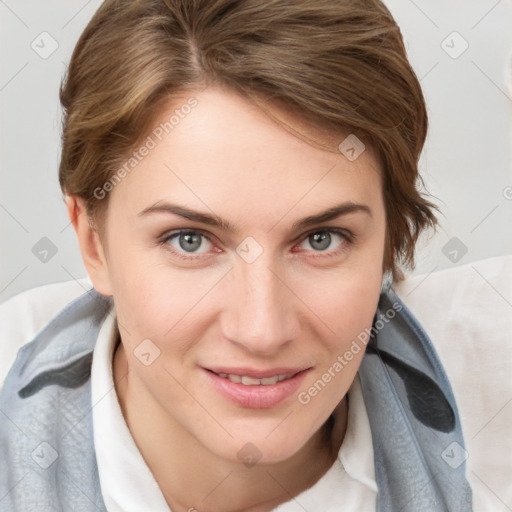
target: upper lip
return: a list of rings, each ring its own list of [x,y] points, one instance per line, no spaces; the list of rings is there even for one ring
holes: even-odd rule
[[[282,375],[292,374],[293,375],[310,368],[311,367],[278,367],[270,369],[257,369],[245,367],[205,367],[206,370],[209,370],[217,374],[223,374],[245,376],[256,379],[262,379]]]

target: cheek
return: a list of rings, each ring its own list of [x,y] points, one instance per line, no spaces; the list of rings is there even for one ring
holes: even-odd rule
[[[219,279],[219,272],[192,271],[173,269],[162,261],[156,262],[141,251],[140,253],[125,254],[116,266],[112,276],[116,312],[124,342],[129,344],[132,348],[146,338],[153,340],[163,352],[171,349],[168,341],[172,339],[172,352],[185,351],[198,335],[198,331],[203,330],[210,320],[212,298],[218,301],[214,288]]]
[[[383,237],[381,242],[358,253],[347,264],[332,272],[318,273],[314,276],[309,276],[302,286],[302,292],[311,308],[323,322],[330,333],[330,344],[341,347],[367,327],[371,326],[378,303],[383,279],[382,266],[383,244]]]
[[[309,287],[308,304],[318,319],[316,323],[318,328],[317,333],[321,342],[317,347],[319,357],[317,370],[308,381],[303,389],[304,394],[302,403],[306,403],[321,393],[321,398],[314,400],[314,406],[325,412],[336,405],[349,388],[356,374],[366,349],[366,345],[379,300],[382,282],[382,273],[381,260],[371,257],[367,259],[362,254],[355,265],[342,269],[334,275],[316,278],[316,286]]]
[[[324,297],[323,320],[329,328],[331,335],[328,343],[331,354],[340,355],[346,351],[354,340],[361,340],[365,330],[371,327],[378,303],[381,286],[381,278],[361,283],[342,283],[335,292],[331,291]]]
[[[317,354],[320,358],[316,370],[301,388],[297,398],[299,403],[305,407],[304,411],[318,418],[318,426],[325,420],[348,391],[356,375],[363,357],[379,299],[381,284],[380,274],[376,273],[373,279],[354,278],[340,283],[336,290],[325,294],[320,307],[320,297],[317,297],[318,312],[323,324],[329,328],[322,331],[329,333],[323,337],[321,346],[317,344]]]

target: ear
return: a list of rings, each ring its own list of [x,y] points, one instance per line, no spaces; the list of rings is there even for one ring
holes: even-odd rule
[[[65,200],[70,220],[77,236],[84,265],[96,291],[106,296],[112,296],[112,289],[110,281],[110,275],[104,249],[98,233],[91,224],[84,201],[80,197],[66,195]]]

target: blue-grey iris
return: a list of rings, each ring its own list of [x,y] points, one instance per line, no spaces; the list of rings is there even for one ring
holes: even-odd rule
[[[314,249],[322,251],[326,249],[330,246],[331,240],[331,234],[327,231],[315,233],[309,236],[309,241],[311,245]]]

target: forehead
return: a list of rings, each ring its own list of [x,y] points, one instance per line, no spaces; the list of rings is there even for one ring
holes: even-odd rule
[[[207,208],[215,212],[229,211],[234,214],[241,213],[248,219],[268,222],[293,208],[297,214],[347,201],[377,203],[382,195],[379,162],[371,147],[367,146],[357,159],[351,161],[336,148],[350,133],[329,133],[309,124],[289,111],[275,105],[264,107],[292,130],[304,135],[318,143],[330,146],[333,150],[327,151],[304,141],[267,116],[261,109],[245,98],[233,92],[218,88],[209,88],[202,91],[183,92],[162,106],[154,120],[146,137],[135,151],[137,160],[128,174],[113,190],[110,200],[112,207],[122,206],[125,212],[132,210],[140,211],[158,201],[170,200],[200,210]]]

